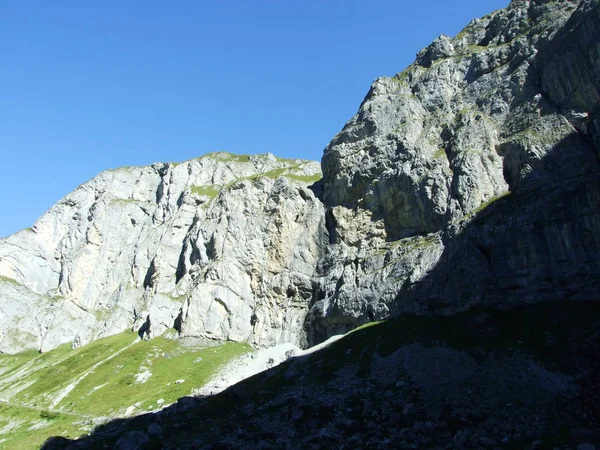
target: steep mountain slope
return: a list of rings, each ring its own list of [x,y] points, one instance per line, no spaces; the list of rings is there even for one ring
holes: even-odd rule
[[[352,449],[357,448],[388,449],[567,449],[588,450],[600,443],[600,393],[598,389],[600,310],[592,303],[544,303],[506,311],[481,306],[453,316],[421,317],[410,314],[355,331],[321,351],[287,361],[283,364],[253,377],[214,397],[186,397],[160,412],[112,422],[96,429],[94,433],[77,441],[55,438],[46,443],[44,450],[104,448],[125,449],[262,449],[277,448]]]
[[[376,79],[358,112],[324,150],[322,184],[316,162],[278,160],[271,156],[242,157],[219,153],[181,164],[157,164],[151,167],[122,169],[101,174],[66,197],[32,227],[0,242],[0,351],[13,352],[29,348],[46,350],[69,341],[76,345],[131,328],[151,337],[174,327],[181,335],[251,342],[258,347],[287,342],[308,346],[364,323],[403,312],[454,313],[479,303],[506,306],[550,300],[584,300],[598,298],[600,287],[598,158],[600,154],[598,8],[597,1],[539,1],[513,1],[507,8],[473,21],[455,39],[443,35],[418,54],[414,64],[394,77]]]
[[[357,113],[327,147],[323,156],[324,202],[328,208],[328,223],[333,242],[318,268],[322,278],[318,301],[311,311],[311,343],[332,333],[345,331],[358,324],[406,311],[426,313],[453,313],[479,303],[507,306],[550,300],[595,300],[600,298],[599,208],[600,200],[599,170],[600,12],[597,1],[514,1],[507,8],[471,22],[455,39],[443,35],[418,54],[415,63],[394,77],[376,79]]]
[[[0,241],[0,352],[13,352],[25,349],[48,350],[68,341],[76,346],[132,327],[143,335],[157,335],[174,326],[184,336],[245,341],[264,346],[288,341],[301,343],[303,322],[312,290],[310,279],[325,240],[323,207],[307,186],[320,178],[318,163],[296,160],[280,160],[271,155],[245,156],[217,153],[180,164],[156,164],[150,167],[126,168],[103,173],[70,194],[44,215],[34,226]]]
[[[3,241],[0,252],[7,320],[13,330],[41,330],[15,344],[11,333],[4,334],[4,348],[49,347],[72,340],[82,343],[132,326],[146,337],[173,327],[183,336],[248,341],[259,347],[289,341],[306,347],[370,321],[400,316],[349,336],[319,354],[294,360],[210,399],[185,399],[157,415],[113,422],[79,443],[55,438],[46,448],[84,448],[107,445],[119,448],[269,448],[295,445],[412,448],[540,448],[558,446],[572,448],[600,440],[598,436],[600,250],[600,0],[513,0],[507,8],[471,22],[456,38],[442,36],[418,54],[415,63],[396,76],[376,80],[356,114],[325,149],[320,182],[313,163],[254,156],[231,164],[226,154],[176,166],[160,165],[142,169],[116,189],[133,193],[115,197],[150,202],[151,210],[137,204],[126,214],[98,222],[93,204],[105,205],[108,199],[96,190],[82,202],[81,218],[66,210],[63,221],[44,217],[34,228]],[[99,245],[99,237],[112,235],[116,245]],[[72,315],[69,330],[57,325]],[[136,184],[135,179],[147,172],[149,181]],[[56,325],[46,319],[56,312]]]

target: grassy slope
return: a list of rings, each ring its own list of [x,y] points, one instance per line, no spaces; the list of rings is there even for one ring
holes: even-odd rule
[[[293,173],[302,167],[305,163],[294,160],[282,158],[277,158],[279,161],[288,162],[288,166],[249,176],[239,178],[224,186],[218,185],[191,186],[190,191],[194,194],[209,197],[211,200],[217,197],[221,190],[226,189],[238,182],[244,180],[252,180],[265,177],[275,180],[280,177],[286,177],[299,182],[311,184],[315,183],[323,177],[318,173],[308,175]],[[217,156],[223,161],[247,162],[250,160],[248,155],[239,155],[224,153],[218,153],[216,154],[210,154],[203,157],[219,155]]]
[[[189,395],[193,389],[201,386],[227,361],[250,350],[247,344],[229,343],[213,347],[184,346],[180,341],[157,338],[150,341],[140,341],[135,333],[126,332],[99,340],[74,350],[66,345],[44,354],[30,351],[15,355],[0,355],[0,424],[0,448],[37,448],[49,435],[61,435],[75,437],[89,430],[92,425],[108,417],[123,414],[127,408],[139,402],[139,407],[130,409],[137,413],[159,408],[158,400],[162,399],[166,405],[185,395]],[[144,372],[152,374],[143,382],[136,375]],[[70,391],[65,389],[75,380],[76,384]],[[47,414],[43,411],[50,411],[57,414]],[[186,381],[182,383],[175,382],[182,379]]]

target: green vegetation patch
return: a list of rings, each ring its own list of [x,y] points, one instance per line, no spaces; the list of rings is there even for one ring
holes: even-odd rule
[[[285,174],[284,176],[297,181],[308,183],[315,183],[322,179],[322,176],[319,174],[307,175]]]
[[[191,192],[197,195],[210,197],[208,198],[213,199],[219,194],[221,190],[220,186],[205,185],[203,186],[191,186]]]
[[[249,176],[239,178],[228,184],[225,188],[228,188],[240,181],[247,180],[257,180],[263,177],[266,177],[275,180],[283,176],[298,181],[309,183],[313,183],[318,181],[323,177],[318,173],[310,175],[295,174],[293,171],[299,168],[301,164],[279,168]]]
[[[21,286],[21,284],[12,278],[0,275],[0,282],[2,282],[12,284],[17,286]]]
[[[91,369],[96,364],[101,362],[118,351],[133,343],[138,338],[136,333],[126,332],[95,341],[72,351],[69,344],[65,344],[54,350],[37,356],[32,362],[32,369],[20,380],[30,386],[22,390],[11,399],[15,403],[34,406],[42,406],[49,407],[53,398],[57,395],[72,382]],[[0,357],[0,365],[3,358],[12,358],[12,354]],[[3,389],[3,376],[0,380],[0,393]]]
[[[433,156],[434,156],[435,159],[440,159],[448,157],[444,148],[440,148],[435,151]]]
[[[272,179],[275,180],[281,176],[283,176],[285,172],[289,170],[291,168],[285,167],[284,168],[274,169],[270,171],[255,175],[249,178],[252,179],[262,177],[267,177]]]
[[[191,394],[193,389],[203,385],[228,361],[251,350],[250,345],[237,343],[225,343],[216,347],[202,348],[190,348],[183,346],[178,340],[169,340],[159,337],[148,341],[141,341],[123,351],[119,356],[99,366],[76,386],[63,400],[58,406],[65,409],[97,415],[114,414],[138,402],[142,403],[141,409],[155,409],[159,406],[156,402],[161,399],[168,405],[183,396]],[[184,379],[181,384],[176,381]]]
[[[229,152],[213,152],[203,155],[199,159],[209,158],[218,159],[222,161],[241,162],[250,162],[250,155],[242,154],[237,154]]]
[[[12,405],[0,402],[0,449],[20,449],[24,450],[40,448],[44,441],[50,436],[56,435],[74,438],[86,433],[93,428],[93,422],[86,418],[75,415]]]
[[[468,216],[470,217],[476,215],[484,210],[490,206],[490,205],[499,200],[507,197],[511,195],[511,191],[507,191],[491,198],[487,201],[483,203],[478,207],[471,212]]]
[[[37,448],[50,435],[63,435],[74,437],[85,431],[81,426],[82,418],[97,421],[104,421],[110,416],[124,414],[127,409],[139,402],[139,407],[130,409],[129,413],[139,413],[166,405],[202,386],[230,360],[252,350],[248,344],[228,342],[217,346],[205,347],[188,345],[180,340],[171,340],[160,337],[147,341],[140,340],[135,332],[126,332],[101,339],[73,350],[68,343],[46,353],[29,351],[13,355],[0,355],[0,396],[11,404],[0,404],[0,430],[6,429],[18,422],[22,431],[5,431],[11,435],[11,439],[0,443],[0,448]],[[36,427],[30,438],[26,438],[27,430],[32,426]],[[7,438],[0,433],[0,441]]]

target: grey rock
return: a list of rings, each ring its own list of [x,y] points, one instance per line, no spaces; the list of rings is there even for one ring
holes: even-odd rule
[[[598,1],[565,2],[513,1],[507,8],[473,21],[456,38],[441,37],[417,55],[416,62],[394,77],[377,79],[353,118],[325,149],[322,164],[324,179],[323,200],[328,209],[328,225],[332,243],[317,270],[321,276],[319,297],[309,313],[309,343],[318,342],[330,334],[343,332],[368,321],[406,312],[451,314],[479,303],[509,306],[547,300],[576,300],[599,298],[600,264],[597,235],[600,230],[598,183],[600,147],[599,104],[600,6]]]
[[[0,352],[10,353],[30,348],[46,351],[66,342],[78,346],[95,339],[132,328],[145,338],[157,336],[174,327],[184,336],[251,342],[260,347],[289,341],[301,343],[303,321],[309,306],[312,285],[310,278],[324,242],[323,207],[308,187],[320,174],[318,163],[299,160],[282,160],[268,154],[248,157],[218,153],[177,164],[156,164],[149,167],[124,168],[102,173],[67,196],[40,218],[32,228],[0,240],[0,293],[2,312],[0,316]]]
[[[125,435],[119,438],[114,447],[115,450],[135,450],[143,448],[144,444],[148,443],[150,440],[148,436],[144,433],[140,431],[130,431]]]
[[[452,314],[481,303],[505,308],[551,300],[587,300],[600,298],[600,115],[600,2],[596,0],[567,1],[512,1],[508,7],[473,21],[455,37],[441,36],[418,54],[415,63],[393,77],[376,79],[356,114],[326,147],[321,164],[323,180],[317,184],[319,164],[300,160],[280,160],[271,155],[241,157],[220,153],[178,164],[162,164],[104,172],[62,199],[31,228],[0,241],[0,351],[10,353],[29,348],[45,351],[67,341],[77,345],[130,328],[149,339],[175,327],[181,337],[241,341],[264,347],[290,342],[304,348],[365,323],[408,312],[423,314]]]

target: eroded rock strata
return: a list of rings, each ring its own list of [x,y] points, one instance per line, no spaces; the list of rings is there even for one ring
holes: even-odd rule
[[[326,148],[322,162],[322,181],[317,163],[264,156],[249,157],[215,154],[177,165],[164,164],[106,172],[78,188],[45,214],[34,226],[0,241],[1,351],[12,352],[28,348],[47,350],[67,341],[79,344],[131,327],[150,337],[173,327],[183,336],[248,341],[259,347],[286,342],[307,346],[366,322],[408,312],[423,314],[451,314],[481,304],[507,308],[544,301],[597,300],[600,282],[599,242],[600,68],[600,9],[597,1],[514,1],[507,8],[473,21],[455,37],[441,36],[418,54],[415,62],[396,76],[376,79],[356,114]]]
[[[179,164],[158,164],[148,167],[123,168],[103,173],[70,194],[39,219],[34,226],[0,241],[0,294],[2,299],[0,321],[0,351],[12,352],[28,348],[49,350],[67,341],[81,346],[93,339],[133,328],[149,338],[174,327],[181,335],[218,340],[248,341],[262,347],[285,342],[302,343],[302,331],[312,292],[311,275],[323,251],[325,230],[323,205],[307,187],[320,177],[319,164],[300,160],[280,160],[271,155],[245,156],[217,153]]]
[[[319,353],[293,359],[209,398],[185,398],[159,413],[107,424],[82,440],[51,439],[45,448],[296,448],[528,448],[593,449],[600,441],[600,325],[597,306],[600,276],[599,232],[600,80],[600,1],[513,0],[508,7],[471,22],[456,38],[441,36],[417,55],[416,62],[394,77],[376,79],[356,114],[326,148],[322,162],[322,181],[309,185],[282,178],[238,182],[221,191],[204,216],[197,212],[203,197],[184,197],[198,200],[186,210],[191,218],[174,240],[174,226],[163,227],[172,260],[145,250],[126,267],[138,267],[129,312],[115,328],[144,323],[135,302],[146,299],[153,329],[160,295],[185,296],[162,323],[180,320],[178,331],[205,336],[217,336],[205,317],[232,318],[219,337],[250,335],[257,346],[290,340],[308,346],[369,321],[395,316],[391,321],[357,330]],[[79,310],[82,297],[67,298],[67,281],[77,266],[54,270],[59,262],[40,256],[65,227],[55,226],[39,244],[28,246],[28,260],[7,263],[10,246],[32,239],[28,231],[2,242],[2,274],[17,280],[8,287],[31,301],[64,284],[64,311]],[[223,231],[243,221],[233,236],[246,244],[238,255]],[[161,207],[162,193],[152,204],[161,219],[179,209]],[[241,208],[252,189],[258,190],[257,207]],[[115,294],[107,312],[124,303]],[[56,274],[52,285],[38,273]],[[105,270],[112,281],[124,274]],[[232,322],[242,316],[251,326]],[[65,332],[56,342],[74,338]],[[255,248],[244,234],[258,239]],[[230,183],[215,180],[202,186]]]

